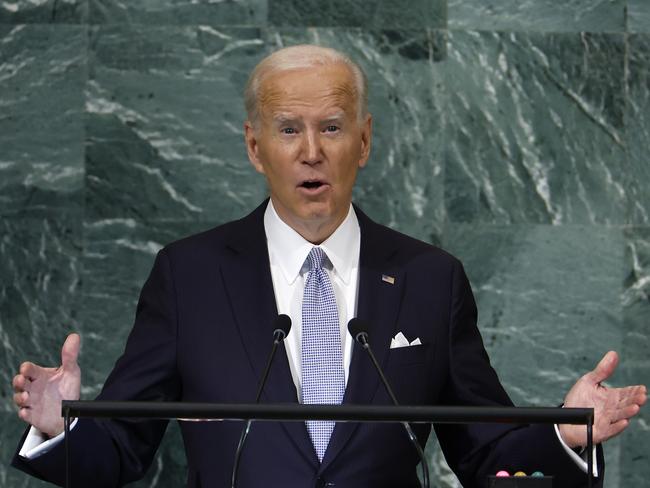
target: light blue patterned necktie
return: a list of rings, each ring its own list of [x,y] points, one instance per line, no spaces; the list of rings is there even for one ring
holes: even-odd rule
[[[305,284],[302,308],[302,340],[301,349],[302,371],[302,404],[341,404],[344,396],[345,382],[341,341],[341,333],[337,306],[332,284],[322,264],[326,256],[320,247],[313,247],[307,258],[309,271]],[[322,461],[335,425],[335,421],[307,421],[306,425],[319,460]]]

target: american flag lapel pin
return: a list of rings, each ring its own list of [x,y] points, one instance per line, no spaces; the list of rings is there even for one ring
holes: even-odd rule
[[[387,275],[383,273],[381,278],[382,280],[383,281],[392,285],[395,284],[395,278],[392,276]]]

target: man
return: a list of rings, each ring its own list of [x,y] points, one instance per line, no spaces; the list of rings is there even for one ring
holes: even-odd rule
[[[372,326],[370,340],[402,404],[512,405],[491,367],[477,329],[475,304],[461,264],[445,252],[374,223],[350,202],[358,169],[366,165],[371,147],[372,119],[367,110],[365,78],[360,68],[339,52],[313,46],[298,46],[274,52],[256,67],[247,86],[245,136],[250,162],[267,179],[271,198],[245,218],[166,246],[159,254],[139,299],[135,325],[124,350],[98,399],[222,402],[251,402],[271,343],[273,318],[279,313],[289,314],[294,325],[271,369],[263,402],[390,404],[371,364],[346,331],[347,320],[358,316]],[[269,486],[404,487],[419,486],[415,469],[419,459],[400,425],[311,423],[256,423],[243,452],[238,486]],[[584,486],[586,465],[574,452],[586,444],[585,428],[577,426],[442,426],[435,427],[445,456],[465,487],[485,486],[487,475],[501,469],[539,470],[556,476],[556,487]],[[33,475],[59,483],[63,483],[60,399],[79,399],[78,335],[72,334],[63,345],[61,367],[52,370],[24,362],[13,382],[20,418],[32,425],[13,464]],[[75,479],[79,486],[118,486],[144,475],[167,425],[161,421],[96,421],[80,419],[70,435]],[[617,356],[612,352],[570,389],[564,405],[596,408],[595,441],[599,443],[621,432],[647,399],[645,386],[610,389],[600,385],[616,368]],[[181,424],[188,460],[188,487],[228,487],[241,424],[225,422]],[[413,426],[421,444],[425,443],[431,427]],[[390,348],[400,332],[406,337],[410,347]],[[602,481],[602,455],[598,479]]]

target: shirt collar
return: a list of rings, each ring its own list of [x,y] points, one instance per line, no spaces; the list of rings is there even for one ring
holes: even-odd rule
[[[292,228],[280,219],[270,199],[264,215],[264,225],[272,263],[279,266],[287,282],[291,284],[296,280],[307,257],[314,245],[305,239]],[[347,286],[353,269],[358,263],[358,257],[353,250],[359,249],[360,233],[358,220],[351,204],[349,211],[344,220],[329,238],[320,244],[332,265],[334,271]]]

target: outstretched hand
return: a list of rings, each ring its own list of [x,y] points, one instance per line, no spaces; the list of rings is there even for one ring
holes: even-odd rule
[[[619,434],[628,426],[630,418],[636,415],[647,399],[647,390],[645,385],[630,386],[619,388],[609,388],[601,384],[612,375],[618,364],[619,358],[616,352],[610,351],[603,357],[594,370],[581,377],[574,385],[565,397],[564,407],[587,408],[594,408],[593,440],[595,444],[600,443]],[[586,426],[582,425],[568,425],[564,424],[559,426],[560,434],[565,443],[572,448],[587,446]]]
[[[77,362],[77,358],[80,347],[80,336],[76,334],[70,334],[63,345],[61,353],[61,366],[57,368],[52,367],[48,368],[42,367],[30,362],[21,363],[19,373],[13,378],[14,400],[19,409],[18,415],[21,419],[30,424],[43,433],[51,437],[58,435],[64,430],[64,421],[61,415],[61,406],[62,400],[78,400],[80,396],[81,372]]]

